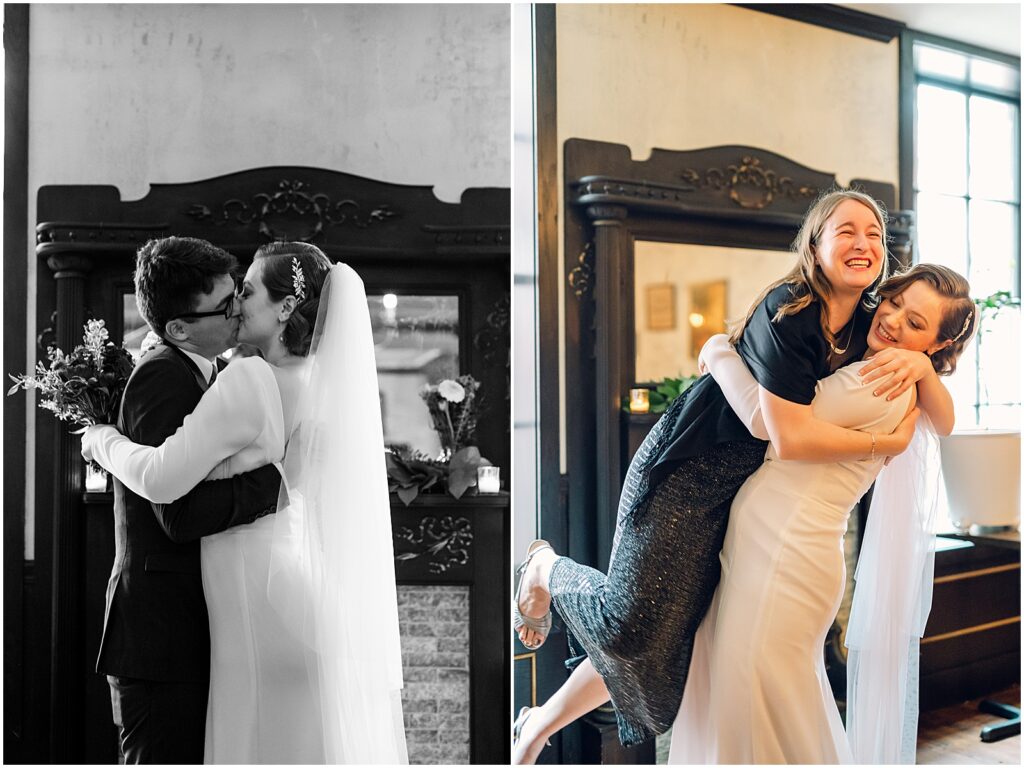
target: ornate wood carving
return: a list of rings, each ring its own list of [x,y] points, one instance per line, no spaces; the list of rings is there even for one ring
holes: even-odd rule
[[[307,242],[319,236],[325,226],[348,225],[363,228],[384,222],[399,214],[386,204],[364,205],[353,199],[332,200],[326,192],[308,192],[303,181],[283,179],[278,184],[278,189],[273,193],[261,192],[252,195],[248,201],[235,198],[217,204],[217,214],[206,204],[192,203],[185,213],[198,221],[209,221],[216,225],[257,223],[259,234],[268,240],[299,240]]]
[[[471,523],[467,518],[447,516],[441,517],[427,516],[420,519],[419,524],[415,529],[403,526],[394,530],[393,535],[396,548],[404,545],[412,548],[396,554],[395,561],[406,561],[424,557],[428,557],[427,566],[430,573],[441,574],[454,567],[468,565],[470,557],[470,551],[473,541],[473,532]]]
[[[499,358],[503,358],[506,374],[505,401],[510,404],[511,398],[511,373],[510,369],[511,349],[510,324],[510,293],[505,292],[493,306],[492,310],[487,314],[484,327],[474,335],[473,345],[482,355],[484,362],[489,365],[498,363]]]
[[[742,208],[759,210],[769,206],[777,195],[794,200],[802,198],[809,202],[821,193],[818,187],[796,182],[789,176],[781,175],[775,171],[764,167],[760,158],[753,155],[744,155],[739,163],[728,164],[725,169],[714,167],[704,169],[686,168],[680,174],[680,178],[692,187],[693,191],[704,188],[728,191],[729,199]]]
[[[593,258],[594,251],[593,242],[589,240],[577,257],[577,265],[570,271],[567,279],[570,287],[577,298],[583,298],[589,295],[592,288],[594,275]]]

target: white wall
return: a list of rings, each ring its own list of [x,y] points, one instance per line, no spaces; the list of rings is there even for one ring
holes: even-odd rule
[[[433,184],[442,198],[455,201],[465,187],[509,185],[509,9],[499,5],[79,5],[32,5],[30,25],[30,181],[33,186],[54,183],[111,183],[130,199],[144,196],[150,183],[191,181],[262,165],[291,164],[328,168],[398,183]]]
[[[688,320],[691,310],[689,287],[698,284],[722,281],[726,283],[725,318],[730,330],[733,323],[741,321],[751,303],[767,285],[785,275],[795,265],[795,257],[787,251],[772,251],[645,241],[636,243],[634,268],[635,346],[636,382],[657,381],[667,377],[698,375],[698,359],[690,356],[692,331]],[[675,286],[675,325],[672,329],[654,330],[647,328],[647,287],[659,283],[669,283]]]
[[[637,160],[646,158],[652,148],[686,150],[725,144],[742,144],[771,150],[819,171],[834,172],[841,183],[861,178],[898,184],[898,41],[882,43],[734,6],[711,4],[661,5],[563,5],[557,7],[558,139],[582,138],[627,144]],[[564,374],[562,370],[562,468],[565,472]],[[564,302],[560,309],[564,345]]]
[[[433,185],[439,198],[456,202],[466,187],[510,185],[510,124],[509,7],[504,5],[68,5],[32,4],[30,14],[29,183],[29,228],[34,231],[36,193],[45,184],[114,184],[126,200],[144,197],[150,184],[189,182],[259,166],[305,164],[397,183]],[[34,445],[29,426],[26,556],[32,557]],[[35,330],[35,254],[29,253],[28,349],[33,357]]]

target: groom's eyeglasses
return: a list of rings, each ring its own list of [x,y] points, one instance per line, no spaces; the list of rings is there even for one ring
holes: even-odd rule
[[[170,320],[179,319],[185,320],[198,319],[209,317],[221,316],[226,320],[231,319],[234,315],[236,296],[233,292],[222,301],[226,304],[223,308],[202,312],[183,313],[170,318]]]

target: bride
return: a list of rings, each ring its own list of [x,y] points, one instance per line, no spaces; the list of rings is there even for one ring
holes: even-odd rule
[[[696,634],[688,681],[672,734],[670,763],[721,764],[895,762],[907,759],[901,748],[904,735],[916,736],[916,720],[904,717],[913,636],[920,637],[928,606],[921,577],[931,534],[926,507],[937,490],[917,482],[928,466],[902,466],[918,449],[897,457],[879,481],[858,572],[858,588],[851,617],[851,683],[846,735],[825,671],[822,648],[844,592],[845,570],[842,547],[849,512],[882,469],[883,457],[833,463],[779,460],[772,409],[760,410],[757,383],[723,336],[713,338],[701,356],[744,422],[773,439],[762,466],[746,481],[734,500],[720,560],[723,573],[709,610]],[[951,374],[977,322],[966,279],[940,265],[919,264],[879,285],[881,300],[868,334],[869,360],[892,348],[919,352],[938,376]],[[876,364],[855,362],[820,381],[812,405],[817,418],[856,430],[890,432],[913,406],[916,387],[887,391],[888,397],[874,396],[881,380],[862,381],[860,374]],[[866,569],[876,575],[873,594],[861,594]],[[889,488],[895,480],[907,487],[900,502],[894,504]],[[877,542],[879,524],[895,545]],[[937,428],[947,435],[953,425],[951,414]],[[929,431],[930,422],[923,416],[917,432]],[[903,534],[920,520],[920,532]],[[900,563],[921,559],[909,569]]]
[[[136,493],[157,503],[178,499],[202,480],[228,477],[268,463],[278,463],[284,478],[277,513],[202,539],[202,582],[210,616],[211,670],[204,760],[208,763],[407,763],[400,697],[402,677],[394,567],[381,419],[369,316],[362,282],[349,266],[331,263],[317,247],[304,243],[272,243],[257,250],[237,298],[240,306],[239,342],[257,346],[263,356],[236,359],[222,372],[178,431],[157,448],[133,443],[109,425],[91,427],[83,436],[83,456],[94,459]]]

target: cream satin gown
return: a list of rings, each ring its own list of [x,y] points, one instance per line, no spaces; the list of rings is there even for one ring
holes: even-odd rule
[[[211,631],[211,665],[204,762],[234,764],[323,764],[324,756],[320,703],[316,688],[315,659],[307,658],[305,649],[268,601],[268,580],[275,515],[268,516],[202,539],[201,567]],[[204,479],[223,479],[283,459],[286,440],[284,414],[279,384],[270,366],[259,357],[235,360],[223,371],[179,429],[158,448],[134,444],[111,427],[98,438],[95,458],[137,493],[156,502],[169,502],[181,497]]]
[[[841,602],[846,576],[842,544],[851,508],[865,493],[882,467],[884,459],[820,463],[781,461],[770,446],[763,465],[745,482],[734,501],[720,559],[722,575],[711,606],[696,635],[688,680],[672,733],[669,762],[677,764],[852,763],[852,755],[824,668],[823,643]],[[812,406],[815,417],[845,428],[890,434],[906,414],[915,389],[891,401],[872,395],[879,382],[862,385],[858,373],[862,360],[842,368],[818,383]]]

